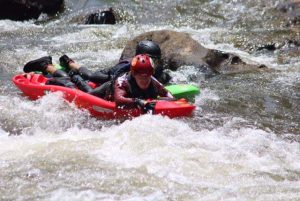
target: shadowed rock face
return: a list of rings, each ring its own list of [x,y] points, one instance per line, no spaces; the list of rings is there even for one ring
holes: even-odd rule
[[[24,21],[22,20],[37,19],[40,15],[41,13],[54,14],[59,11],[62,7],[63,3],[63,0],[1,0],[0,3],[0,19],[6,19],[17,20]]]
[[[215,50],[208,49],[204,47],[192,38],[189,34],[166,30],[158,31],[147,32],[138,36],[132,40],[128,42],[126,46],[121,55],[121,59],[130,58],[135,55],[135,50],[136,44],[140,41],[145,39],[154,41],[161,47],[162,53],[162,58],[164,65],[171,70],[175,70],[179,67],[185,65],[192,65],[198,67],[200,71],[207,74],[220,73],[230,73],[250,71],[257,70],[265,66],[256,65],[248,64],[244,62],[236,55]]]

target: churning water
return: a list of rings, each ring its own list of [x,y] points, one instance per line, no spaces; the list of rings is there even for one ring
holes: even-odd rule
[[[143,1],[143,10],[138,2],[127,1],[120,9],[137,14],[135,19],[115,25],[79,25],[75,23],[64,23],[73,15],[65,15],[55,21],[50,21],[37,25],[32,21],[24,22],[0,21],[0,181],[0,200],[119,200],[126,201],[155,200],[203,200],[207,201],[232,200],[238,201],[245,200],[300,200],[300,115],[299,111],[300,95],[300,57],[278,52],[248,52],[247,45],[258,38],[249,36],[249,26],[253,27],[252,33],[263,33],[276,32],[276,27],[269,16],[275,14],[271,12],[277,1],[213,1]],[[23,65],[28,61],[42,56],[51,55],[55,64],[64,52],[80,63],[93,69],[104,68],[114,65],[118,60],[123,48],[128,40],[146,31],[168,29],[190,33],[192,37],[207,47],[235,53],[248,62],[258,62],[266,65],[272,70],[267,72],[221,75],[207,79],[192,66],[183,66],[176,72],[172,72],[173,80],[177,82],[197,84],[201,89],[201,94],[195,98],[196,110],[193,118],[170,119],[166,117],[146,115],[122,122],[98,120],[71,104],[64,102],[60,93],[49,94],[36,101],[31,101],[24,97],[11,82],[11,78],[14,74],[22,72]],[[162,7],[164,11],[155,16],[148,14]],[[149,12],[144,12],[147,5]],[[119,5],[116,0],[113,5]]]

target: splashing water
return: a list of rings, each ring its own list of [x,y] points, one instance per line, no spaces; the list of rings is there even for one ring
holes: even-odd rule
[[[0,20],[0,146],[0,200],[6,200],[190,200],[298,200],[300,196],[300,158],[299,71],[299,57],[287,54],[281,55],[277,52],[253,52],[249,50],[267,36],[274,37],[284,28],[279,26],[281,18],[274,13],[274,8],[280,1],[148,1],[115,1],[111,4],[136,18],[114,25],[78,25],[70,19],[66,25],[65,19],[73,18],[69,11],[57,20],[36,25],[33,21],[23,22]],[[109,67],[115,64],[128,40],[146,31],[158,30],[167,29],[190,33],[193,38],[207,47],[237,54],[245,61],[266,64],[272,72],[220,75],[206,80],[194,66],[182,66],[177,72],[170,72],[175,82],[195,84],[201,88],[201,94],[196,97],[195,102],[197,108],[193,118],[170,119],[166,117],[146,115],[125,122],[99,120],[63,100],[60,93],[49,94],[36,101],[27,100],[13,85],[10,80],[13,75],[22,72],[23,65],[30,60],[50,54],[56,64],[61,54],[67,54],[81,64],[95,70]],[[157,13],[158,7],[162,12]]]

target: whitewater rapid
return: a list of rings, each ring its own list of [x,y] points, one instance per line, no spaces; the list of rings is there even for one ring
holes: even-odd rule
[[[234,44],[233,39],[249,42],[245,36],[249,30],[243,25],[235,27],[239,22],[247,22],[246,16],[262,34],[273,30],[268,27],[263,30],[264,20],[260,19],[262,1],[216,1],[207,2],[191,1],[186,4],[187,8],[186,12],[192,12],[192,16],[183,16],[179,20],[169,19],[168,15],[174,11],[158,13],[168,21],[161,20],[158,24],[146,23],[142,25],[130,22],[114,25],[81,25],[64,22],[64,18],[37,25],[33,21],[23,22],[14,22],[7,20],[0,20],[0,200],[81,200],[163,201],[167,200],[200,201],[243,201],[258,200],[265,201],[284,200],[299,201],[300,193],[299,81],[300,63],[299,58],[283,54],[283,59],[278,59],[280,52],[249,52]],[[23,65],[30,60],[51,54],[54,63],[58,63],[59,56],[66,54],[81,64],[93,70],[109,67],[115,64],[128,40],[144,32],[166,29],[188,33],[205,47],[238,54],[245,62],[265,64],[271,70],[263,73],[248,73],[220,75],[208,79],[193,66],[183,66],[175,72],[170,72],[175,83],[189,83],[200,87],[202,93],[195,98],[197,108],[193,117],[187,118],[170,119],[166,117],[147,115],[124,121],[105,121],[94,118],[86,111],[80,110],[72,103],[65,102],[60,93],[48,94],[36,101],[29,100],[11,83],[11,76],[22,72]],[[159,7],[158,1],[145,2],[148,7],[152,3]],[[228,24],[223,25],[222,19],[228,19]],[[162,3],[165,8],[169,6],[167,1]],[[133,10],[139,7],[126,5]],[[225,4],[218,11],[218,4]],[[267,6],[275,2],[268,1]],[[170,5],[177,4],[173,0]]]
[[[273,200],[274,196],[279,200],[292,200],[300,197],[299,188],[298,171],[300,167],[300,160],[299,143],[280,138],[273,133],[260,130],[254,127],[240,128],[239,124],[243,119],[233,118],[220,127],[210,130],[205,129],[198,131],[191,129],[187,123],[160,116],[145,115],[134,119],[126,121],[120,124],[95,130],[74,126],[61,133],[57,133],[36,127],[29,135],[9,136],[1,130],[0,150],[1,162],[1,187],[5,184],[6,188],[1,188],[2,198],[10,200],[38,198],[50,200],[94,200],[98,199],[109,200],[254,200]]]

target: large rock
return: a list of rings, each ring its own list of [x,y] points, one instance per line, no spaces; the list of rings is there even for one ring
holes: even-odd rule
[[[0,3],[0,19],[6,19],[17,20],[24,21],[22,20],[37,19],[40,15],[42,13],[53,14],[57,12],[61,9],[63,4],[63,0],[1,0]]]
[[[85,24],[116,24],[116,19],[114,11],[112,8],[110,8],[107,10],[101,11],[93,13],[88,16],[86,22],[85,20]]]
[[[136,45],[139,41],[147,39],[155,42],[159,44],[161,48],[162,52],[162,58],[164,63],[166,67],[172,70],[175,70],[179,67],[185,65],[190,65],[198,67],[200,71],[201,71],[207,74],[218,73],[225,73],[240,72],[257,70],[263,67],[259,65],[248,64],[242,61],[239,56],[232,54],[223,52],[216,50],[208,49],[204,47],[192,38],[189,34],[185,33],[178,32],[166,30],[162,30],[160,31],[155,31],[143,33],[127,43],[122,53],[121,59],[130,58],[135,55],[135,49]]]

